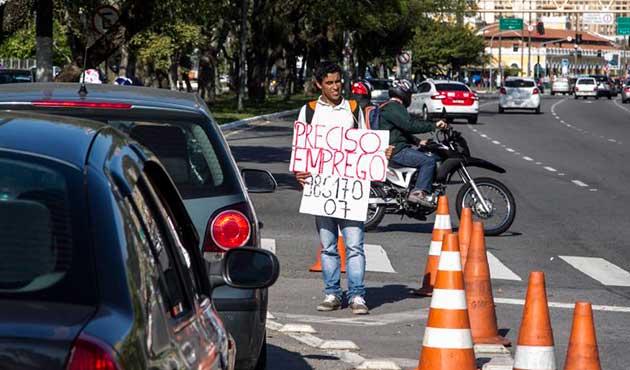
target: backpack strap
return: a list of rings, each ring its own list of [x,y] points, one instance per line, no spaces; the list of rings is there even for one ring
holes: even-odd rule
[[[365,109],[365,117],[364,117],[367,129],[372,129],[371,125],[372,123],[370,119],[371,113],[371,112],[377,108],[377,107],[372,105],[368,105]]]
[[[306,122],[307,124],[311,124],[315,111],[316,105],[317,107],[317,100],[313,100],[313,101],[308,102],[305,107],[305,116]]]
[[[359,105],[356,100],[349,100],[348,103],[349,101],[350,108],[353,115],[354,124],[354,128],[359,128]]]

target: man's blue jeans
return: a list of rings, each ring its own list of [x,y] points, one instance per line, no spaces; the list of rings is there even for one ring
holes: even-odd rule
[[[320,216],[316,216],[316,223],[322,247],[321,258],[323,277],[325,287],[324,294],[335,294],[340,300],[342,295],[342,291],[340,283],[341,271],[340,257],[337,249],[338,233],[340,229],[343,237],[346,250],[346,271],[348,282],[348,292],[347,296],[348,300],[355,296],[365,297],[365,291],[364,281],[365,269],[364,238],[364,222],[348,220]]]
[[[401,150],[394,155],[393,155],[391,159],[398,164],[407,167],[414,167],[419,169],[419,173],[416,182],[414,190],[424,190],[425,192],[430,194],[432,191],[432,181],[437,159],[435,155],[419,151],[413,147],[409,147]]]

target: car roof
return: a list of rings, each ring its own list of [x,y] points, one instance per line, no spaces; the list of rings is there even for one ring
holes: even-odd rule
[[[56,159],[73,165],[79,168],[83,168],[90,145],[94,137],[104,124],[88,120],[75,118],[31,113],[0,111],[0,151],[7,150],[31,153]]]
[[[510,76],[506,78],[506,81],[514,80],[518,80],[527,81],[535,82],[536,81],[532,78],[528,77],[522,77]]]
[[[435,84],[442,83],[451,83],[465,85],[464,83],[458,81],[450,80],[436,80],[428,79],[425,81],[431,82]]]
[[[130,86],[103,84],[86,84],[87,94],[82,97],[79,93],[79,83],[36,83],[30,84],[17,83],[0,85],[0,102],[19,102],[43,100],[83,101],[96,102],[118,102],[157,108],[168,108],[192,111],[199,111],[203,103],[197,94],[186,93],[164,89],[135,86]]]

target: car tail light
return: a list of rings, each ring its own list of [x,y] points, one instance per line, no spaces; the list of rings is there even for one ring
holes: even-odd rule
[[[597,91],[597,87],[596,87],[592,89],[594,90],[592,91]]]
[[[505,88],[501,88],[500,90],[500,94],[504,95],[506,94],[506,90]]]
[[[446,98],[447,97],[443,94],[440,94],[436,95],[432,95],[431,98],[433,100],[441,100]]]
[[[478,101],[479,99],[478,95],[474,94],[471,96],[471,97],[473,101]]]
[[[216,253],[223,254],[229,249],[241,247],[250,244],[255,237],[253,236],[252,217],[249,217],[250,211],[245,203],[240,203],[224,208],[216,212],[210,218],[206,229],[206,233],[203,245],[203,253]]]
[[[628,93],[630,93],[630,87],[626,87],[628,88],[625,88],[625,92]]]
[[[92,337],[81,334],[76,340],[71,350],[66,370],[84,370],[88,369],[99,370],[120,370],[120,367],[117,365],[113,351],[108,345]]]
[[[576,86],[575,87],[575,91],[577,91],[575,92],[580,91],[578,87]]]
[[[106,102],[98,102],[76,101],[47,100],[46,100],[40,100],[31,102],[32,105],[38,107],[58,107],[81,108],[111,109],[131,109],[133,105],[128,103]]]
[[[532,94],[535,95],[539,94],[539,90],[538,88],[534,88]]]

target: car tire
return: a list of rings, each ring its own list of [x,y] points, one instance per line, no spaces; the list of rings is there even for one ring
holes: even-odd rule
[[[262,344],[258,360],[257,361],[255,368],[252,370],[266,370],[267,368],[267,350],[266,331],[265,333],[265,337]]]
[[[498,108],[498,113],[504,113],[504,108],[500,106]]]
[[[537,114],[541,114],[541,107],[540,105],[536,108],[535,109],[535,113]]]
[[[555,94],[554,90],[553,92],[552,90],[551,95],[554,96]]]
[[[599,96],[596,96],[595,99],[598,100],[599,98]]]
[[[586,99],[589,97],[585,96],[583,98],[584,100],[588,100]],[[598,99],[598,97],[595,98]]]
[[[577,101],[578,97],[577,95],[576,95],[574,95],[574,99],[576,99]]]
[[[478,116],[473,116],[475,117],[471,117],[467,119],[468,124],[474,125],[477,124],[478,120]]]
[[[425,104],[422,109],[422,119],[425,121],[431,120],[430,119],[427,106]]]
[[[612,96],[609,95],[608,98],[610,101],[612,98]]]

